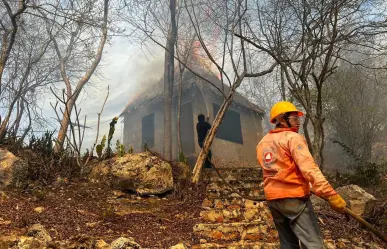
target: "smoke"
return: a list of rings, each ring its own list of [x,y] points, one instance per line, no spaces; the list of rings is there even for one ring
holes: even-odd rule
[[[152,60],[147,60],[143,57],[138,59],[135,64],[136,66],[135,78],[135,82],[133,82],[133,88],[129,93],[129,97],[128,102],[125,107],[125,108],[132,103],[142,94],[151,89],[162,79],[164,70],[164,55],[165,54],[161,53],[156,56],[150,59]],[[127,75],[130,80],[130,75]]]
[[[110,92],[101,117],[99,137],[99,142],[103,135],[108,133],[110,121],[116,116],[120,115],[126,106],[136,100],[137,97],[153,88],[154,85],[158,83],[163,76],[164,54],[162,50],[157,51],[150,57],[146,57],[143,52],[138,52],[136,48],[127,49],[128,44],[117,44],[108,49],[105,59],[104,67],[100,69],[104,79],[95,79],[93,86],[94,92],[90,89],[88,94],[84,96],[84,100],[79,103],[79,107],[82,107],[82,117],[87,114],[87,125],[91,129],[86,129],[84,145],[82,149],[90,148],[95,141],[97,124],[97,114],[100,110],[107,93],[107,86],[110,85]],[[116,130],[112,142],[118,139],[122,141],[122,131],[123,127],[121,118],[116,126]]]

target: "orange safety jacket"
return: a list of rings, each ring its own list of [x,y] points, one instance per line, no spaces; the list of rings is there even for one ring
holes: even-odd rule
[[[267,200],[271,200],[287,198],[295,198],[304,197],[310,195],[310,182],[316,195],[325,197],[337,194],[323,175],[309,151],[305,138],[290,128],[276,128],[263,137],[256,148],[258,161],[263,169],[264,187],[265,196]]]

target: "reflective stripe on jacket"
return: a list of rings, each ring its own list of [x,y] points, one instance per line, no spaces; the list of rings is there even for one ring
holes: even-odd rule
[[[311,183],[314,192],[319,196],[328,196],[336,194],[335,190],[331,186],[323,175],[310,153],[304,136],[297,133],[288,128],[278,128],[265,135],[256,148],[258,161],[263,169],[264,185],[264,190],[267,201],[276,199],[304,197],[310,194],[310,187],[309,183]]]

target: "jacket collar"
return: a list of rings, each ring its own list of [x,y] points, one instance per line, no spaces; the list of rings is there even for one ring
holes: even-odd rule
[[[277,133],[287,131],[296,132],[297,134],[297,128],[276,128],[274,129],[269,131],[269,133]]]

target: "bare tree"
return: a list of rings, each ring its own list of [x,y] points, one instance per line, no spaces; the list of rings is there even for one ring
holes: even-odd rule
[[[286,81],[286,86],[294,97],[302,106],[305,110],[306,114],[304,125],[304,131],[310,149],[316,160],[323,166],[323,159],[322,154],[325,136],[323,124],[325,120],[323,109],[322,91],[327,80],[334,72],[340,60],[346,60],[342,55],[348,51],[355,51],[362,47],[369,47],[372,55],[383,53],[384,49],[382,39],[378,36],[385,31],[385,19],[378,17],[385,16],[385,4],[381,1],[357,1],[350,0],[338,1],[334,0],[322,1],[277,0],[268,2],[254,1],[256,8],[250,13],[249,28],[248,36],[236,35],[260,50],[264,49],[280,66]],[[309,135],[308,125],[310,121],[313,128],[313,136]],[[377,8],[373,8],[374,4],[379,4]]]
[[[29,1],[24,0],[12,1],[2,0],[2,4],[0,6],[6,10],[6,15],[5,13],[6,18],[1,17],[0,24],[0,29],[2,38],[1,39],[1,44],[0,67],[0,97],[2,94],[2,80],[4,71],[12,50],[15,41],[19,26],[19,18],[22,13],[27,9],[27,2]],[[4,13],[1,13],[3,17]]]
[[[34,17],[24,15],[19,17],[19,21],[22,23],[13,43],[13,48],[8,57],[9,59],[3,75],[3,90],[1,93],[1,98],[0,103],[6,106],[6,113],[0,125],[0,138],[3,138],[7,129],[12,131],[14,137],[18,131],[24,112],[26,97],[30,93],[38,91],[38,89],[54,82],[55,75],[53,73],[56,66],[52,64],[51,60],[47,52],[48,47],[51,42],[49,38],[41,35],[41,30],[38,19]],[[16,104],[16,116],[13,123],[10,122],[15,109]]]
[[[69,122],[70,130],[69,134],[66,133],[66,139],[65,141],[70,148],[71,152],[75,153],[75,156],[77,164],[80,168],[80,174],[82,175],[85,167],[89,162],[92,158],[93,152],[97,143],[99,135],[100,123],[100,118],[104,108],[109,95],[110,89],[108,85],[108,90],[100,111],[97,115],[98,116],[97,123],[97,132],[95,141],[89,152],[85,160],[82,156],[82,147],[84,139],[85,129],[90,128],[86,126],[87,117],[85,116],[82,124],[81,125],[80,118],[81,109],[78,110],[76,103],[74,106],[75,115],[75,120]],[[56,97],[57,101],[55,105],[50,103],[55,112],[57,119],[64,115],[63,111],[60,107],[57,111],[58,103],[59,101],[65,106],[67,105],[66,100],[72,99],[65,96],[65,92],[63,91],[62,97],[57,95],[51,88],[52,93]]]
[[[207,135],[193,171],[192,182],[196,184],[199,180],[202,167],[217,130],[228,108],[232,103],[235,92],[245,78],[254,77],[261,77],[272,72],[277,65],[277,62],[267,63],[263,65],[254,67],[248,63],[248,54],[252,52],[250,46],[242,39],[234,39],[233,32],[237,30],[240,35],[246,32],[246,14],[248,7],[247,1],[215,2],[198,2],[191,0],[186,0],[185,5],[189,18],[194,28],[195,32],[208,60],[218,69],[222,82],[225,81],[229,84],[229,92],[220,90],[224,97],[224,101],[214,119],[212,126]],[[211,30],[215,27],[221,27],[222,33],[219,39],[222,43],[217,50],[211,49],[212,51],[208,48],[206,40],[211,39]],[[227,67],[231,68],[228,71]]]
[[[184,1],[179,5],[185,10],[183,15],[179,15],[179,19],[189,23],[193,30],[197,38],[201,48],[202,64],[210,68],[215,68],[222,82],[229,85],[229,91],[226,91],[223,85],[219,87],[214,83],[198,74],[192,66],[180,58],[175,57],[184,68],[214,87],[224,96],[224,102],[214,121],[203,148],[200,154],[196,165],[194,171],[193,181],[197,183],[202,166],[217,129],[227,109],[232,102],[232,99],[237,89],[245,78],[250,77],[258,77],[271,73],[278,64],[269,60],[261,65],[264,69],[258,67],[253,69],[248,65],[246,53],[250,52],[251,46],[247,48],[245,42],[241,39],[234,39],[233,35],[233,30],[238,29],[241,33],[246,31],[245,20],[245,14],[248,7],[246,1],[233,1],[229,2],[215,1],[190,1]],[[170,34],[169,29],[170,25],[169,12],[162,1],[124,1],[127,8],[125,19],[136,29],[131,32],[138,35],[131,39],[147,49],[145,40],[149,40],[157,44],[168,52],[172,52],[168,46],[164,46],[162,40]],[[178,38],[185,34],[179,33],[180,29],[178,31]],[[252,54],[252,56],[257,56],[257,54]]]
[[[131,25],[130,35],[128,35],[128,38],[143,49],[144,54],[153,54],[154,43],[165,49],[164,72],[164,137],[163,154],[166,159],[172,160],[172,144],[171,123],[173,88],[175,81],[175,72],[176,74],[175,60],[177,60],[185,65],[188,58],[175,51],[182,51],[191,46],[193,44],[186,44],[188,39],[184,39],[188,36],[189,30],[184,10],[181,5],[176,0],[164,1],[153,1],[123,0],[125,10],[122,14],[122,18]],[[179,149],[181,151],[180,139],[178,137]],[[185,66],[180,69],[180,73],[183,73]],[[182,42],[176,37],[183,37]]]
[[[101,60],[104,47],[108,37],[108,22],[109,0],[104,0],[102,7],[98,2],[89,0],[82,1],[58,2],[50,8],[40,8],[40,15],[46,20],[46,30],[52,40],[54,49],[59,63],[59,68],[61,77],[65,85],[66,93],[66,104],[56,142],[55,150],[60,151],[63,147],[70,120],[71,115],[77,99],[88,81],[95,71]],[[96,36],[99,32],[100,36]]]

